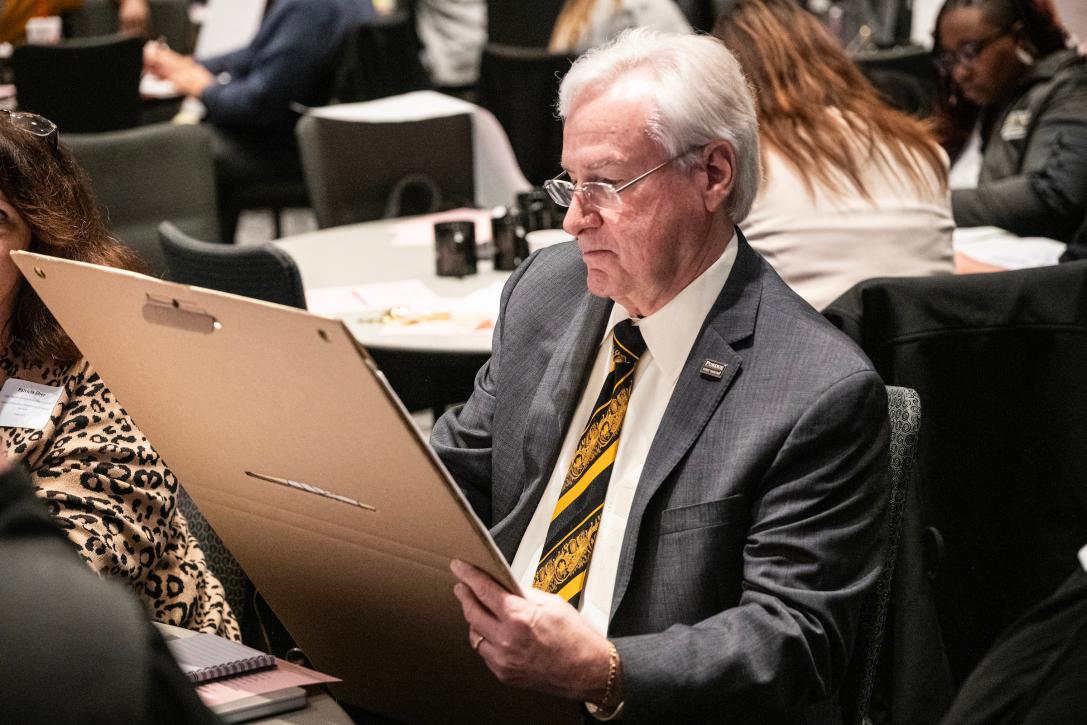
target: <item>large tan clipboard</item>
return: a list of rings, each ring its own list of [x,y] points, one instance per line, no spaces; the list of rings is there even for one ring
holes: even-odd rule
[[[35,290],[173,470],[229,549],[317,668],[345,680],[332,689],[343,700],[406,722],[563,722],[577,719],[574,706],[500,685],[471,650],[448,566],[452,556],[474,563],[513,589],[511,574],[490,537],[370,360],[342,323],[286,307],[153,279],[142,275],[16,251],[11,256]],[[299,482],[320,490],[302,490],[258,477]]]

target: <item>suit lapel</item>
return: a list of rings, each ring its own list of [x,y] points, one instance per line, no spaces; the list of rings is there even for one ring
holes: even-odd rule
[[[649,450],[629,515],[618,566],[610,617],[614,615],[628,587],[641,524],[647,507],[660,486],[697,440],[704,427],[723,400],[743,361],[731,345],[752,335],[761,297],[760,260],[737,229],[738,247],[736,261],[692,348]],[[726,364],[720,379],[703,376],[700,371],[706,359]]]
[[[596,357],[597,345],[602,336],[612,305],[611,300],[587,294],[556,347],[529,407],[523,452],[525,485],[514,509],[497,524],[491,533],[507,560],[511,561],[538,503],[556,460],[574,409],[578,402],[588,373]]]

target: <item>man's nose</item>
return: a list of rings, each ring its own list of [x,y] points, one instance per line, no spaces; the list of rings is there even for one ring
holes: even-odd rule
[[[600,223],[600,216],[598,210],[590,205],[586,205],[583,201],[581,192],[574,192],[562,226],[567,233],[576,238],[583,230],[597,227]]]

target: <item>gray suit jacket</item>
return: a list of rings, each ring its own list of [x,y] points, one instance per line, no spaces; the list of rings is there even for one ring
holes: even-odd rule
[[[835,722],[839,718],[833,700],[850,656],[860,605],[878,575],[885,533],[888,428],[885,387],[861,352],[788,288],[740,234],[737,260],[691,351],[651,447],[630,513],[617,574],[609,633],[622,658],[626,721]],[[610,312],[611,301],[588,294],[585,268],[574,244],[545,249],[525,262],[505,286],[491,360],[480,370],[471,399],[436,422],[431,441],[506,556],[512,560],[554,464]],[[727,364],[723,379],[703,378],[698,371],[706,358]]]

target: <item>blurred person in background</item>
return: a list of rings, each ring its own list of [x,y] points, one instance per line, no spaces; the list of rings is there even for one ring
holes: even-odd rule
[[[859,281],[877,276],[952,274],[952,223],[947,186],[947,158],[925,124],[889,107],[818,20],[790,0],[741,0],[718,19],[713,33],[735,54],[756,92],[764,177],[753,207],[742,227],[747,238],[794,290],[820,310]]]
[[[945,144],[954,154],[975,126],[980,135],[982,160],[976,188],[953,190],[952,207],[956,223],[962,227],[993,225],[1022,236],[1042,236],[1068,242],[1083,220],[1087,204],[1087,64],[1075,50],[1067,47],[1068,34],[1055,17],[1051,5],[1030,0],[947,0],[936,19],[934,53],[940,91],[937,101]]]
[[[353,27],[376,17],[370,0],[274,0],[254,38],[246,48],[220,56],[199,61],[177,53],[159,43],[149,43],[144,54],[144,68],[153,75],[171,81],[182,94],[198,99],[206,110],[205,121],[212,127],[221,218],[221,242],[232,242],[239,209],[235,199],[240,188],[252,182],[270,178],[301,178],[301,161],[293,129],[299,117],[298,106],[311,107],[327,104],[331,93],[333,65],[343,37]]]
[[[413,5],[416,30],[423,48],[422,61],[434,85],[439,88],[460,93],[467,93],[478,82],[482,51],[487,39],[487,8],[485,0],[414,0]]]
[[[0,379],[6,395],[17,395],[19,387],[28,389],[52,412],[37,419],[14,416],[9,408],[0,419],[0,442],[12,459],[26,468],[36,496],[43,500],[81,558],[95,571],[124,582],[134,591],[151,620],[239,639],[239,630],[221,584],[207,566],[203,552],[177,507],[178,481],[91,366],[23,278],[8,254],[12,250],[27,250],[55,257],[143,271],[141,259],[109,234],[105,220],[91,194],[87,177],[65,146],[58,144],[56,126],[39,115],[0,111],[0,320]]]
[[[671,0],[566,0],[555,21],[548,49],[553,53],[579,54],[593,47],[600,45],[616,36],[623,30],[636,27],[645,27],[666,32],[689,33],[692,29],[679,7]]]
[[[41,17],[55,15],[79,9],[83,4],[83,0],[6,0],[0,7],[0,42],[21,43],[25,41],[25,27],[28,20],[34,17]],[[117,0],[118,31],[127,35],[146,36],[150,29],[150,13],[148,0]]]

